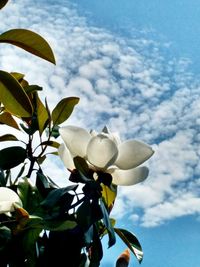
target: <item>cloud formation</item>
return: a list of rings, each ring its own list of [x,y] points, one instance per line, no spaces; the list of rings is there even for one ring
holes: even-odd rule
[[[134,138],[151,144],[155,150],[155,154],[149,162],[150,174],[147,181],[134,187],[125,187],[119,189],[119,199],[113,213],[116,217],[121,218],[126,215],[132,220],[146,227],[156,226],[168,220],[185,215],[200,214],[200,192],[199,188],[200,180],[200,169],[199,164],[200,150],[199,146],[200,138],[199,128],[200,124],[199,112],[200,108],[199,85],[199,80],[188,71],[188,59],[174,59],[170,54],[170,48],[168,44],[148,39],[141,33],[141,37],[127,39],[113,34],[104,29],[91,26],[86,20],[77,13],[76,8],[66,1],[64,6],[58,3],[36,1],[23,0],[9,3],[7,7],[0,12],[2,17],[0,27],[1,32],[14,27],[28,28],[40,33],[49,41],[55,53],[57,65],[53,66],[22,51],[6,45],[1,45],[0,56],[0,66],[5,70],[25,73],[28,80],[44,87],[44,93],[52,108],[63,97],[75,95],[81,98],[80,103],[69,120],[69,124],[100,130],[106,125],[113,131],[119,131],[123,138]]]

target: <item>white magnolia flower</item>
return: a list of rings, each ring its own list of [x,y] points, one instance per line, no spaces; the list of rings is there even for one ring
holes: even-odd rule
[[[23,206],[22,205],[22,203],[18,195],[12,190],[6,187],[0,187],[0,214],[14,211],[15,209],[15,205]]]
[[[73,160],[74,157],[79,156],[85,159],[93,170],[106,172],[111,174],[113,179],[112,183],[116,185],[132,185],[141,182],[147,178],[149,172],[148,168],[144,166],[138,167],[140,165],[152,156],[154,152],[151,147],[139,141],[133,140],[128,140],[121,143],[119,137],[115,134],[109,132],[107,128],[104,128],[102,132],[98,134],[93,131],[90,133],[82,128],[74,126],[64,126],[66,127],[61,127],[59,131],[64,143],[60,145],[58,152],[64,164],[68,169],[72,170],[75,168]]]

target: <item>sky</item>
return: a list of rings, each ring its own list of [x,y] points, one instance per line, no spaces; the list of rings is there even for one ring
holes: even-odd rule
[[[80,97],[80,102],[67,123],[99,131],[106,125],[114,132],[118,131],[122,139],[136,139],[147,143],[153,147],[155,154],[146,164],[150,171],[149,176],[146,181],[135,186],[119,188],[118,197],[112,214],[117,220],[117,225],[134,232],[140,241],[144,251],[143,267],[189,267],[200,267],[199,247],[200,243],[200,166],[199,162],[200,154],[200,81],[198,72],[200,65],[200,37],[199,17],[200,7],[196,0],[151,0],[95,0],[51,1],[10,0],[8,5],[1,11],[0,32],[13,28],[26,28],[36,31],[46,38],[55,53],[57,64],[54,66],[19,49],[5,44],[1,44],[0,55],[0,69],[25,73],[28,81],[43,87],[43,97],[47,96],[51,108],[63,97],[72,96]],[[100,267],[113,267],[115,259],[125,247],[118,239],[118,245],[108,250],[105,243],[105,258]],[[45,168],[49,171],[49,164],[54,165],[51,169],[51,178],[60,176],[59,183],[65,184],[64,168],[61,163],[49,161]],[[131,266],[140,266],[132,256]]]

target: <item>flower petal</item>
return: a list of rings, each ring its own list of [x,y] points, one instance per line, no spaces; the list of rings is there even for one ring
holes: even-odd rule
[[[64,126],[66,127],[61,127],[59,130],[61,136],[65,144],[69,150],[72,155],[75,156],[85,157],[86,156],[86,152],[87,146],[91,137],[91,135],[84,129],[80,127],[72,126]]]
[[[22,206],[22,203],[18,195],[12,190],[8,188],[4,187],[0,187],[0,214],[14,211],[14,203],[19,205]]]
[[[113,178],[113,179],[112,183],[116,185],[121,185],[125,186],[132,185],[139,183],[145,180],[147,177],[149,173],[149,171],[147,167],[143,166],[141,167],[135,168],[127,170],[122,170],[115,168],[109,169],[107,172],[111,174]]]
[[[106,136],[102,134],[98,134],[97,136],[93,137],[92,138],[89,143],[88,145],[87,152],[87,158],[90,163],[96,167],[101,169],[105,169],[110,166],[114,163],[116,159],[118,154],[118,150],[116,144]]]
[[[75,169],[75,168],[72,156],[70,153],[70,152],[67,148],[64,143],[60,145],[58,149],[58,154],[62,160],[64,164],[67,169],[71,170]]]
[[[154,152],[151,147],[141,142],[134,140],[128,140],[128,141],[121,143],[118,147],[119,152],[118,157],[115,163],[115,165],[121,169],[125,170],[133,168],[138,166],[144,162],[152,156]]]

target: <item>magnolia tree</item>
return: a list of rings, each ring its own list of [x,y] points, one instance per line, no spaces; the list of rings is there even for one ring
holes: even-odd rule
[[[115,203],[118,187],[136,184],[146,179],[148,175],[148,168],[144,166],[139,166],[151,157],[153,153],[151,147],[141,142],[134,140],[121,141],[118,135],[110,132],[106,127],[99,133],[75,126],[67,125],[67,121],[80,99],[76,97],[64,98],[50,111],[47,100],[43,102],[39,95],[42,88],[25,80],[24,74],[15,72],[9,73],[0,69],[0,123],[3,127],[7,126],[23,133],[24,139],[20,139],[10,131],[0,136],[0,142],[4,144],[4,148],[0,150],[0,261],[2,267],[16,267],[63,266],[78,267],[85,266],[94,267],[99,266],[103,256],[102,239],[106,234],[108,238],[108,247],[115,245],[117,236],[122,239],[128,249],[117,259],[116,266],[128,266],[130,250],[141,263],[143,256],[141,245],[135,235],[128,230],[115,227],[115,219],[109,216]],[[52,50],[47,42],[39,35],[29,30],[19,29],[13,29],[0,34],[0,43],[7,43],[15,45],[24,49],[31,53],[55,64],[55,60]],[[43,164],[50,153],[60,158],[66,167],[66,176],[72,183],[60,188],[55,182],[56,177],[50,178],[43,172]],[[1,9],[8,1],[0,1]]]

